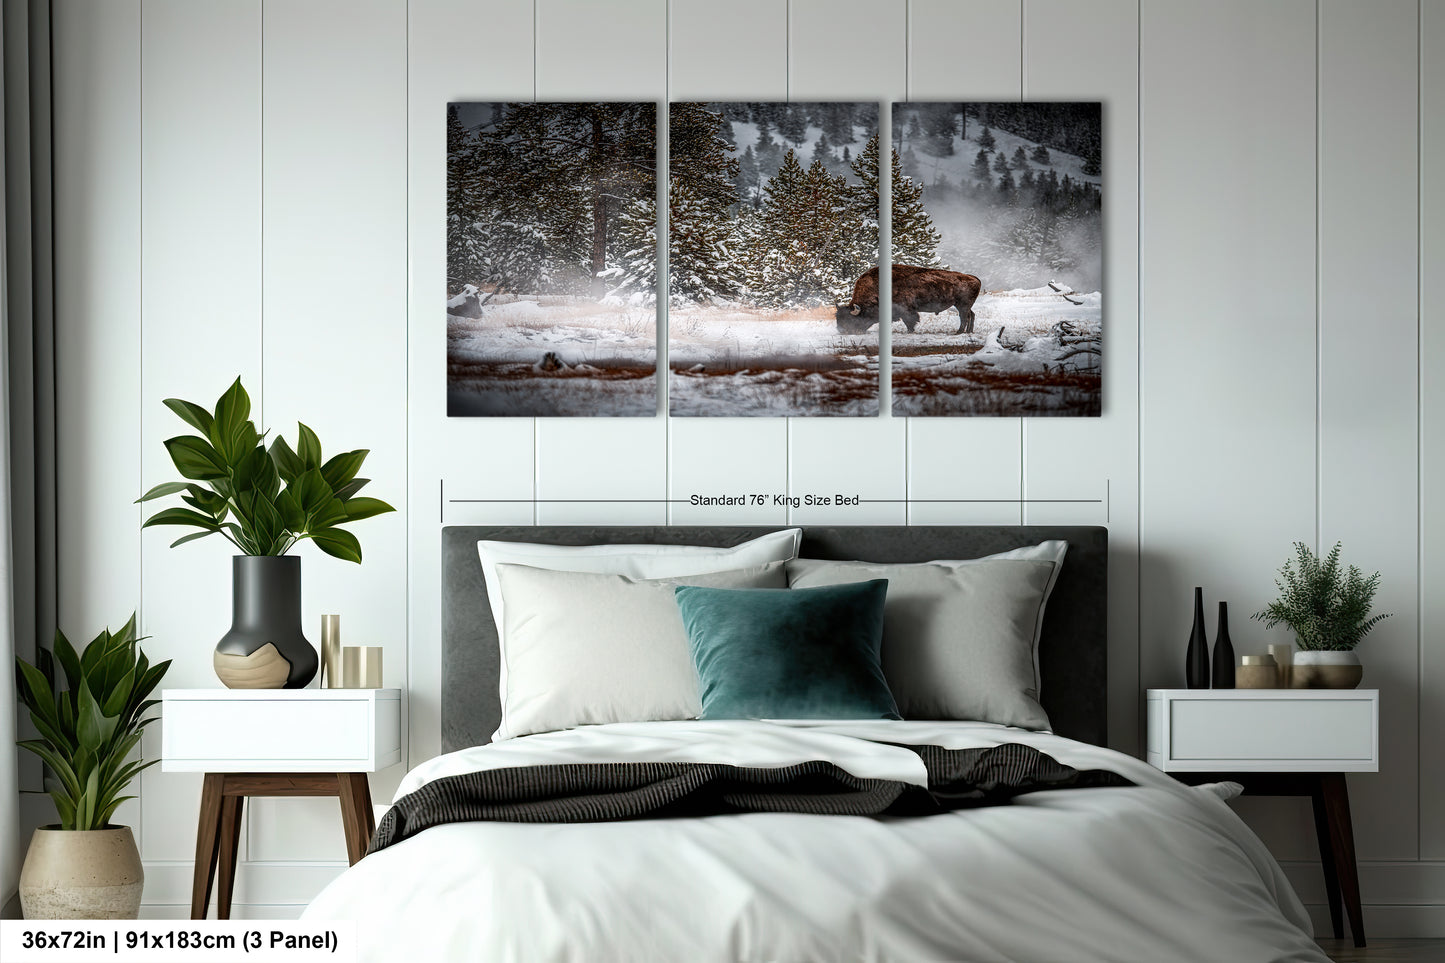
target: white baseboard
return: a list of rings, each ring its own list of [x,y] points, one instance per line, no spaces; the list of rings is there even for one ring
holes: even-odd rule
[[[242,862],[237,868],[233,905],[260,907],[295,906],[297,913],[348,866],[345,862]],[[188,916],[193,882],[193,864],[189,861],[149,861],[144,863],[146,877],[143,897],[145,912],[151,907],[183,906]]]

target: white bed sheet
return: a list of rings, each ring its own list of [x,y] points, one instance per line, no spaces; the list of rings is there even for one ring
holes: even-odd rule
[[[1132,757],[1047,734],[983,724],[918,722],[685,722],[620,723],[535,735],[437,757],[416,768],[401,784],[398,797],[433,779],[471,770],[550,763],[669,760],[776,766],[823,758],[861,777],[926,782],[918,756],[888,743],[966,747],[1027,743],[1074,767],[1113,769],[1139,786],[1038,792],[1009,804],[908,820],[768,813],[584,824],[532,825],[482,822],[439,826],[364,859],[319,893],[302,918],[356,920],[364,961],[700,961],[953,960],[988,961],[1327,961],[1308,933],[1309,919],[1276,862],[1215,791],[1187,788]]]

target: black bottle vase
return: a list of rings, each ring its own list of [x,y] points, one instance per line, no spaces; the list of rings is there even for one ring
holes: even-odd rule
[[[213,662],[218,677],[228,688],[303,688],[314,678],[319,664],[316,650],[304,636],[301,626],[301,569],[299,556],[233,556],[233,623],[216,647]]]
[[[1210,681],[1209,647],[1205,629],[1203,609],[1202,588],[1196,586],[1194,600],[1194,620],[1186,655],[1186,686],[1191,689],[1209,689]]]
[[[1229,633],[1227,622],[1227,602],[1220,601],[1217,629],[1212,658],[1212,673],[1213,689],[1235,689],[1235,655]]]

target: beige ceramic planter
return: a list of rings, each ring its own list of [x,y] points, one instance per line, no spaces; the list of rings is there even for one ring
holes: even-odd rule
[[[35,829],[21,872],[19,894],[25,919],[137,919],[145,880],[140,858],[130,827],[120,826],[88,831],[66,831],[53,827]]]
[[[1363,676],[1363,668],[1356,653],[1352,651],[1334,651],[1302,650],[1294,653],[1291,675],[1291,688],[1314,688],[1353,689],[1359,685]]]

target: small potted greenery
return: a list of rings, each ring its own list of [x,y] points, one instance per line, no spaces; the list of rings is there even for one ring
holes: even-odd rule
[[[1294,654],[1291,686],[1297,688],[1356,688],[1363,677],[1363,668],[1354,649],[1376,624],[1389,617],[1388,613],[1371,615],[1371,607],[1382,576],[1377,572],[1367,578],[1357,566],[1343,567],[1340,560],[1342,546],[1340,542],[1321,560],[1304,542],[1295,542],[1296,557],[1281,567],[1276,583],[1281,595],[1253,617],[1271,628],[1284,624],[1294,631],[1299,651]]]
[[[217,402],[213,411],[181,399],[165,399],[164,404],[199,433],[169,438],[164,444],[184,481],[163,483],[146,492],[137,502],[178,495],[185,506],[165,508],[144,521],[143,527],[173,525],[198,529],[174,541],[171,547],[218,533],[233,543],[242,554],[233,557],[233,625],[217,646],[212,662],[220,680],[230,688],[303,688],[316,675],[318,655],[301,630],[300,558],[287,553],[305,539],[329,555],[360,564],[363,555],[358,538],[342,526],[394,510],[387,502],[357,494],[370,480],[357,476],[369,451],[360,448],[324,459],[317,434],[301,423],[295,448],[278,435],[267,449],[250,417],[251,401],[238,378]]]
[[[61,822],[34,831],[21,874],[19,892],[25,919],[135,919],[138,915],[145,877],[131,828],[109,824],[119,804],[133,796],[120,795],[140,772],[157,761],[128,760],[152,718],[144,714],[158,702],[147,698],[159,683],[170,663],[151,665],[139,647],[134,614],[118,632],[104,631],[78,653],[62,633],[57,632],[52,652],[41,648],[35,666],[17,658],[17,693],[41,738],[19,741],[17,745],[38,755],[48,767],[47,782]],[[57,661],[66,686],[57,686]]]

